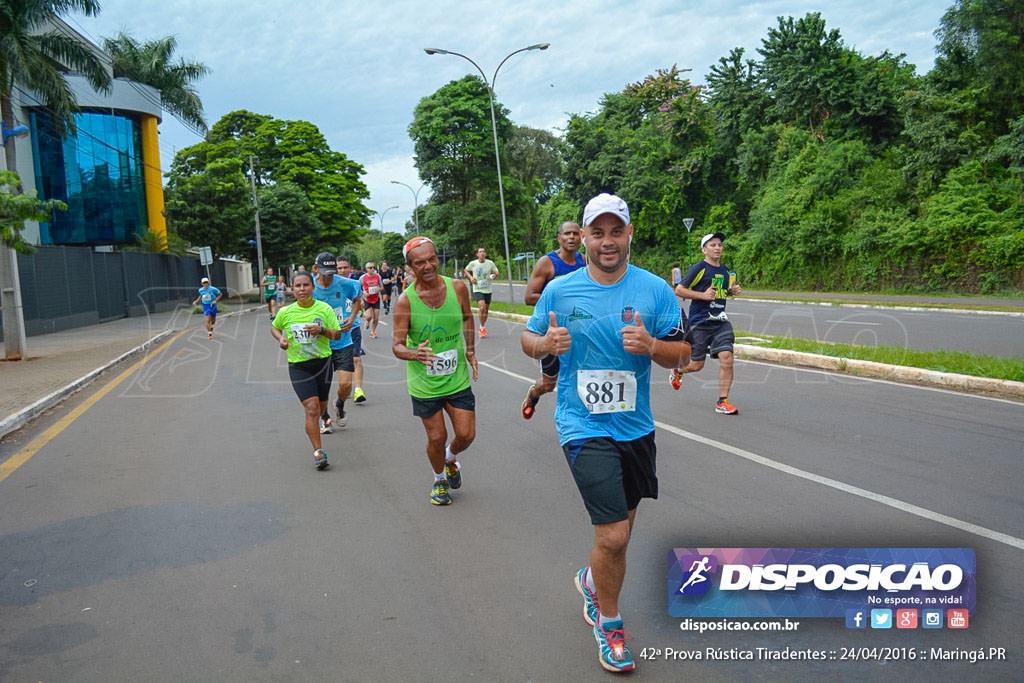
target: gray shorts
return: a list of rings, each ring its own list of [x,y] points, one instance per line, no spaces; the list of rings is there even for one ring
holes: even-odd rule
[[[656,472],[656,451],[653,432],[633,441],[620,442],[607,437],[598,437],[567,442],[563,447],[563,451],[593,524],[608,524],[628,519],[629,511],[635,509],[642,498],[658,498],[658,482]]]
[[[722,351],[733,352],[735,340],[733,328],[729,321],[712,322],[706,321],[691,328],[692,341],[691,352],[691,362],[698,362],[703,361],[710,351],[711,358],[718,358],[718,354]]]

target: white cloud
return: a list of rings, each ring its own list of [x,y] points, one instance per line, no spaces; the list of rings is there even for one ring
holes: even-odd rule
[[[404,188],[389,183],[393,179],[418,187],[407,129],[417,102],[447,82],[477,71],[460,57],[424,54],[424,46],[460,51],[474,59],[490,79],[501,59],[514,49],[539,42],[551,42],[551,49],[514,55],[501,67],[495,93],[516,123],[553,130],[563,128],[570,114],[597,110],[600,97],[672,64],[691,69],[690,80],[701,84],[710,67],[735,47],[744,47],[749,58],[757,59],[756,48],[780,15],[799,17],[820,10],[830,29],[838,27],[846,44],[866,54],[905,53],[921,74],[929,71],[934,57],[934,31],[951,0],[839,0],[823,5],[785,0],[744,1],[613,0],[521,1],[516,3],[402,0],[372,4],[353,0],[304,0],[288,3],[265,0],[164,0],[159,3],[141,3],[136,0],[105,0],[99,18],[73,17],[73,23],[97,40],[123,29],[140,40],[176,34],[181,56],[206,62],[214,72],[197,84],[211,123],[232,110],[247,109],[285,119],[305,119],[318,126],[332,146],[366,167],[371,208],[406,207],[388,213],[385,226],[398,225],[411,215],[412,195]],[[169,121],[161,127],[164,168],[169,167],[173,149],[196,143],[196,138]]]

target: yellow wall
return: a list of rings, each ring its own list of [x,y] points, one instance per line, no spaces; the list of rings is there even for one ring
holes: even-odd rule
[[[164,214],[164,197],[163,193],[158,140],[157,121],[156,117],[148,114],[141,114],[142,151],[143,155],[145,194],[146,198],[147,216],[150,231],[160,236],[164,251],[167,247],[166,236],[166,222]]]

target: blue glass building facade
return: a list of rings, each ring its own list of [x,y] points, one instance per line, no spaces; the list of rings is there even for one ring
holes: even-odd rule
[[[29,116],[33,149],[36,191],[41,199],[58,199],[68,205],[68,211],[55,211],[52,220],[40,223],[40,244],[121,244],[134,242],[137,236],[148,230],[141,124],[139,116],[115,111],[84,111],[75,115],[76,133],[61,137],[48,113],[33,109]]]

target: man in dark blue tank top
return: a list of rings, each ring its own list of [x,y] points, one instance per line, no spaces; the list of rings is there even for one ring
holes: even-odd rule
[[[585,261],[577,251],[581,242],[581,231],[579,225],[568,220],[560,225],[557,237],[560,246],[542,257],[537,261],[528,281],[525,298],[526,305],[534,305],[538,301],[545,286],[551,281],[575,271],[585,266]],[[540,360],[541,374],[539,381],[531,386],[522,405],[522,414],[525,419],[530,419],[541,396],[554,390],[560,366],[558,356],[548,355]]]

